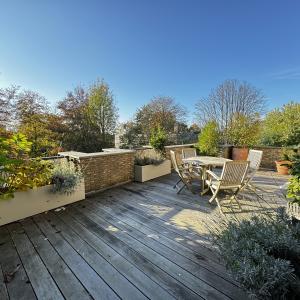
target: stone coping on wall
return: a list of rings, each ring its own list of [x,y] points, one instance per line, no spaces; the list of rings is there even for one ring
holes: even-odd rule
[[[110,148],[106,148],[108,149],[103,149],[103,152],[99,152],[89,153],[73,151],[61,152],[57,153],[62,156],[69,157],[77,159],[96,157],[101,156],[120,155],[128,153],[133,153],[136,151],[134,150],[122,149]]]
[[[165,146],[166,149],[175,148],[180,148],[191,147],[197,145],[194,143],[190,143],[192,144],[185,144],[173,145]]]

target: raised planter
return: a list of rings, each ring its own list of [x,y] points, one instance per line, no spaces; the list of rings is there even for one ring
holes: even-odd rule
[[[287,166],[291,165],[291,162],[287,160],[277,160],[279,161],[275,161],[276,167],[278,174],[283,175],[288,175],[289,173],[289,167]]]
[[[232,159],[235,160],[247,160],[249,149],[247,148],[238,148],[234,147],[232,151]]]
[[[289,215],[298,220],[300,220],[300,207],[298,203],[296,203],[288,202],[287,205],[287,211],[288,215]]]
[[[51,185],[36,188],[25,191],[17,192],[14,193],[14,198],[2,200],[0,200],[0,226],[6,224],[28,217],[53,209],[75,202],[81,200],[85,199],[85,195],[84,180],[76,187],[75,191],[69,194],[65,194],[55,193],[51,192]]]
[[[135,165],[135,181],[142,182],[144,182],[161,176],[166,175],[171,173],[171,164],[170,160],[164,160],[161,164],[157,165],[147,165],[143,166]]]

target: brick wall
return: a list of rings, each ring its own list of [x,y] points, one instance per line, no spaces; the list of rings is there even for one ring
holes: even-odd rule
[[[263,151],[263,155],[261,163],[261,168],[271,169],[275,169],[276,168],[275,161],[278,160],[282,159],[283,152],[284,152],[286,148],[278,147],[257,146],[256,146],[252,148],[255,150],[259,150]],[[298,149],[298,153],[300,150],[300,149]]]
[[[108,152],[93,153],[89,154],[76,152],[63,152],[59,154],[63,155],[68,156],[79,160],[82,171],[84,175],[85,185],[85,189],[86,193],[98,191],[105,189],[128,182],[132,181],[134,177],[134,157],[135,151],[129,150],[119,150],[115,151],[111,150],[106,151]]]

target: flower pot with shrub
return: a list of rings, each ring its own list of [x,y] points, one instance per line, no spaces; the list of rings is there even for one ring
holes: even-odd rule
[[[249,149],[251,147],[258,143],[260,135],[261,123],[257,115],[252,117],[241,114],[236,114],[232,119],[227,133],[229,140],[229,142],[235,146],[233,149],[232,154],[233,160],[246,160],[248,155]]]
[[[282,159],[280,160],[275,161],[276,167],[278,174],[283,175],[287,175],[289,174],[289,170],[291,167],[292,163],[291,161],[293,157],[294,153],[294,151],[290,149],[285,149],[283,150]]]

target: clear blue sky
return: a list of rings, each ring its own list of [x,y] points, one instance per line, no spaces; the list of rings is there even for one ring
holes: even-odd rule
[[[132,116],[137,108],[156,95],[169,95],[192,110],[197,99],[207,95],[210,90],[225,79],[232,78],[248,81],[265,92],[269,102],[269,108],[281,105],[289,100],[300,101],[300,1],[284,0],[280,1],[272,0],[180,0],[109,0],[103,1],[79,0],[35,0],[0,0],[0,87],[16,84],[39,92],[53,103],[62,98],[66,92],[81,83],[87,85],[97,78],[102,78],[110,84],[120,109],[121,120],[125,120]]]

